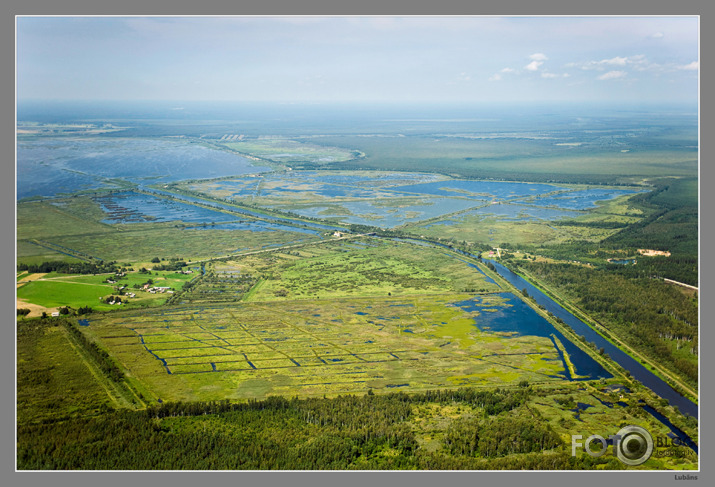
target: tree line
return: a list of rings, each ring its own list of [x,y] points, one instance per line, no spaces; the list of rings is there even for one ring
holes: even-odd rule
[[[115,383],[121,383],[124,379],[124,373],[114,362],[106,351],[100,348],[97,344],[86,337],[71,320],[62,320],[62,323],[76,341],[88,354],[106,376]]]
[[[97,262],[75,262],[53,261],[47,261],[40,264],[35,264],[17,263],[17,271],[27,271],[30,273],[44,273],[55,272],[67,274],[98,274],[119,272],[121,268],[116,261],[95,263]]]
[[[99,416],[71,418],[52,424],[21,425],[18,429],[18,469],[153,469],[232,470],[284,469],[305,470],[348,469],[517,469],[593,468],[596,464],[610,465],[609,460],[574,458],[559,449],[562,440],[542,421],[535,421],[523,404],[530,394],[529,387],[510,390],[477,391],[472,389],[430,391],[411,395],[402,393],[305,399],[274,397],[240,403],[221,401],[164,403],[152,406],[145,411],[111,410]],[[444,449],[430,452],[420,447],[410,422],[414,405],[426,403],[483,405],[483,417],[456,421],[446,431]]]
[[[623,468],[614,456],[594,458],[584,454],[573,458],[550,427],[523,404],[530,394],[530,387],[510,390],[478,391],[471,389],[429,391],[410,395],[402,393],[305,399],[274,397],[240,403],[221,401],[162,403],[143,411],[111,410],[99,416],[70,418],[53,424],[21,425],[18,429],[18,469],[147,470],[213,470],[328,470],[333,469],[402,470],[566,469]],[[411,422],[414,404],[483,404],[482,416],[457,420],[445,428],[443,447],[433,451],[420,447]]]

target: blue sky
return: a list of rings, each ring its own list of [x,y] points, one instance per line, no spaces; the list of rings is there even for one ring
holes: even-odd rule
[[[178,100],[312,102],[360,101],[419,102],[696,102],[698,98],[699,24],[698,17],[425,17],[17,17],[16,74],[18,99],[103,100]]]

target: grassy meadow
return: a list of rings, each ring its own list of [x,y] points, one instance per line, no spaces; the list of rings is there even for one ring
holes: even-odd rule
[[[684,143],[676,149],[654,148],[643,142],[633,141],[639,146],[633,147],[628,142],[610,141],[603,143],[596,141],[576,146],[561,145],[555,140],[526,139],[504,137],[498,138],[423,136],[416,135],[404,137],[356,137],[346,136],[321,138],[319,143],[333,146],[354,148],[364,153],[365,157],[358,160],[332,164],[333,169],[392,170],[418,172],[438,172],[452,176],[472,178],[502,178],[526,181],[552,180],[584,183],[633,182],[665,175],[682,177],[695,175],[697,171],[697,149]]]
[[[171,308],[138,314],[127,311],[92,321],[83,332],[100,341],[117,360],[161,400],[201,400],[262,398],[268,395],[315,396],[366,392],[370,389],[386,392],[401,388],[416,390],[469,385],[490,387],[527,380],[536,383],[557,383],[563,381],[564,365],[549,339],[529,336],[513,337],[479,331],[474,325],[474,316],[449,305],[465,295],[448,295],[439,297],[343,299],[257,303],[219,307],[207,305],[199,308]]]

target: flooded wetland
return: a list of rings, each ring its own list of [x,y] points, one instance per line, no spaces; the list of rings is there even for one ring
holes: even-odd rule
[[[676,405],[689,415],[697,415],[697,405],[672,390],[672,381],[643,367],[584,323],[526,281],[517,281],[504,266],[511,260],[565,263],[548,249],[580,242],[602,242],[630,225],[646,222],[650,212],[629,202],[653,190],[641,177],[628,176],[596,181],[479,178],[460,169],[463,158],[453,159],[452,172],[415,170],[350,167],[373,161],[385,140],[364,136],[356,146],[332,145],[357,138],[338,136],[266,137],[239,134],[227,130],[176,136],[129,137],[116,133],[91,136],[26,136],[18,143],[18,259],[30,266],[54,261],[92,265],[117,262],[116,276],[19,272],[17,306],[34,305],[30,317],[62,308],[95,310],[78,318],[82,336],[102,347],[127,374],[127,390],[113,392],[114,401],[144,407],[183,401],[258,401],[273,397],[319,398],[397,392],[423,394],[459,388],[482,390],[529,387],[542,392],[529,403],[563,435],[576,424],[597,426],[602,417],[625,413],[635,422],[640,411],[654,412],[651,427],[693,442],[693,430],[660,414]],[[499,137],[471,138],[461,136],[440,138],[441,148],[454,141],[453,150],[506,148]],[[613,401],[606,385],[629,381],[630,373],[642,383],[622,401]],[[577,265],[594,266],[636,260],[595,252]],[[425,449],[434,444],[427,409],[417,409]],[[586,150],[588,146],[566,146],[556,143],[554,157],[564,149]],[[415,137],[414,147],[421,147],[429,137]],[[543,140],[526,138],[520,144],[542,144]],[[666,410],[656,397],[670,400]],[[176,131],[175,126],[154,129]]]

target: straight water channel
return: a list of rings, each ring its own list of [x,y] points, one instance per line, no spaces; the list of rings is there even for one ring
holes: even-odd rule
[[[681,412],[698,418],[698,406],[677,392],[669,385],[631,357],[612,344],[545,294],[518,275],[504,266],[492,260],[482,258],[483,262],[493,264],[498,274],[518,289],[526,289],[536,302],[571,327],[574,331],[603,349],[612,359],[626,370],[636,379],[659,396],[668,400],[670,404],[678,407]],[[589,375],[593,378],[603,375],[601,366],[556,330],[550,323],[542,319],[548,326],[530,317],[528,313],[525,320],[520,316],[518,320],[501,312],[486,324],[494,331],[508,331],[525,332],[532,335],[543,336],[553,334],[558,337],[571,357],[577,372],[584,375]],[[698,447],[688,435],[674,426],[667,418],[648,406],[643,404],[644,409],[671,430],[671,436],[679,439],[681,443],[698,452]],[[475,255],[455,249],[443,244],[429,242],[430,244],[450,249],[468,257],[477,258]],[[503,295],[513,297],[510,303],[520,302],[537,317],[541,318],[510,292]],[[474,306],[474,299],[455,304],[466,309]],[[401,240],[415,242],[415,239],[405,239],[393,238],[393,240]],[[482,313],[481,318],[490,313]],[[583,356],[589,359],[584,361]]]
[[[632,376],[659,396],[668,400],[670,404],[678,407],[680,411],[696,418],[698,417],[698,406],[688,399],[677,392],[668,384],[634,359],[597,333],[589,326],[577,318],[535,287],[521,277],[502,265],[492,260],[484,259],[484,261],[492,263],[501,276],[518,289],[526,289],[529,295],[533,297],[536,303],[541,305],[555,316],[560,318],[578,334],[584,336],[587,341],[595,343],[597,347],[602,347],[611,358],[629,372]]]

